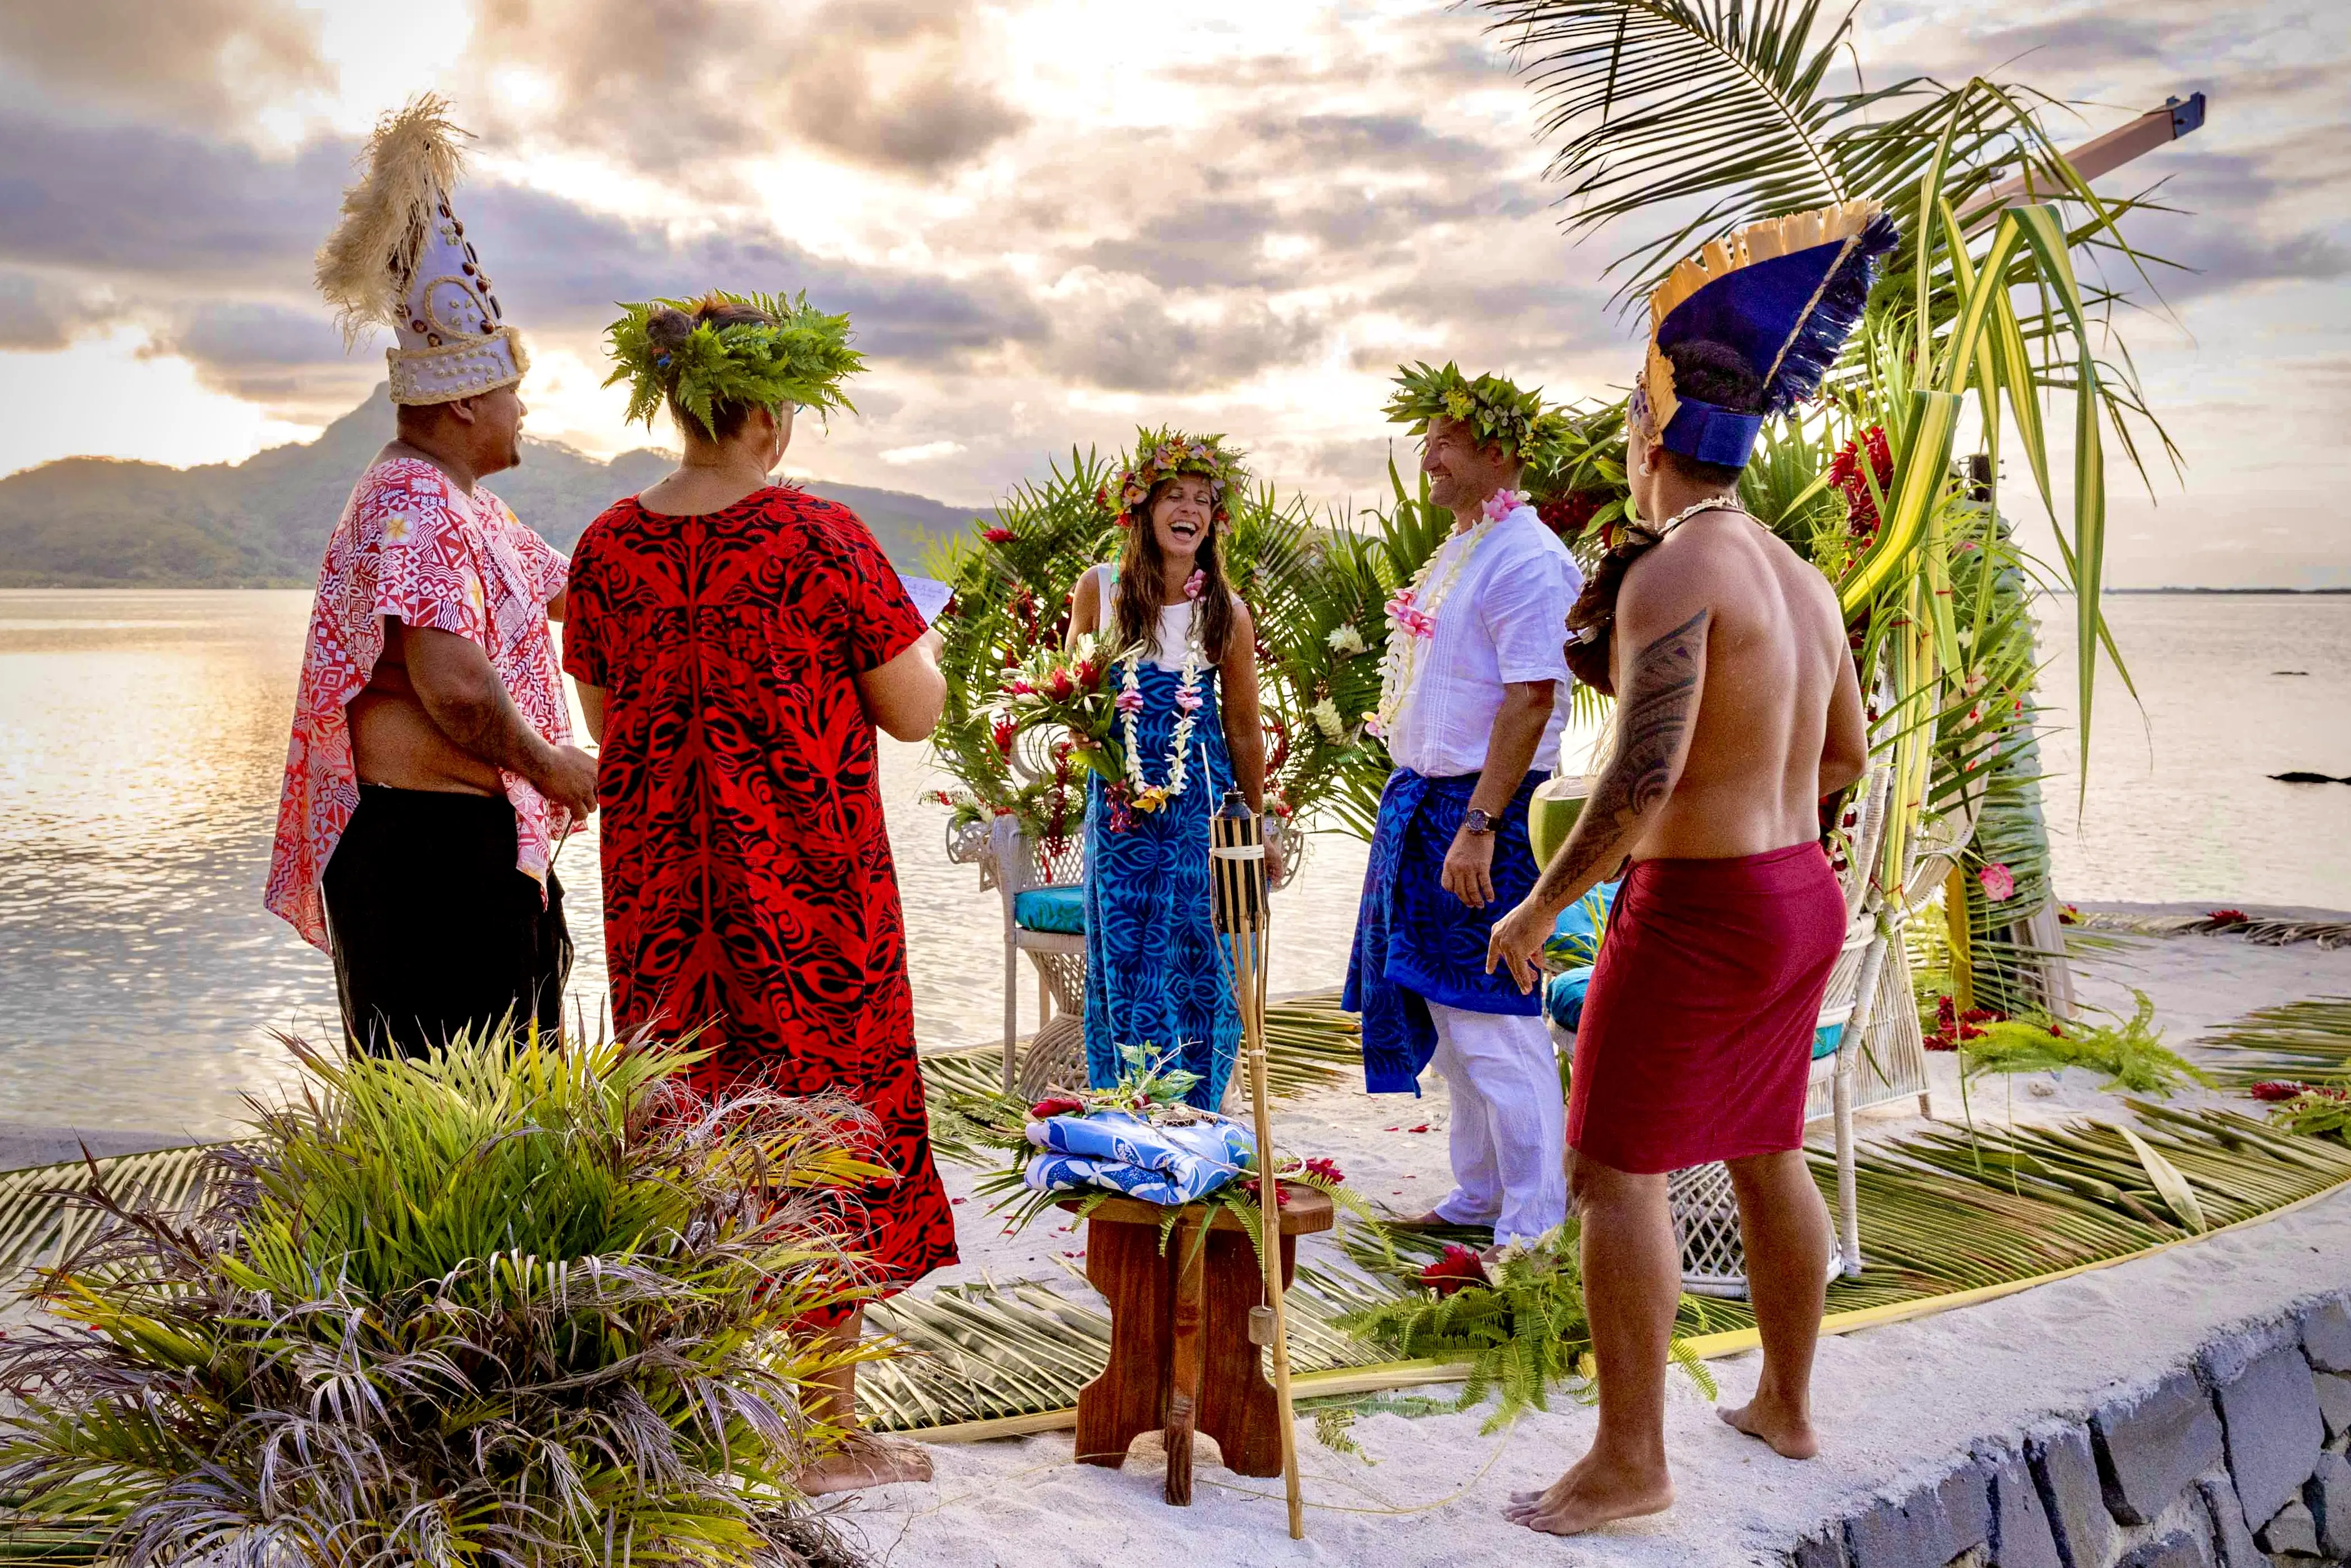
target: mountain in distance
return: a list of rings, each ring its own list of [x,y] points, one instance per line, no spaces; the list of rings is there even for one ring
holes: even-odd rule
[[[239,464],[178,469],[152,463],[83,457],[55,461],[0,480],[0,587],[312,587],[329,537],[357,476],[394,430],[387,387],[380,384],[369,399],[311,441],[266,450]],[[636,493],[674,465],[672,455],[639,448],[601,463],[564,444],[525,437],[523,464],[485,481],[528,525],[567,552],[589,522],[615,499]],[[919,571],[927,547],[967,531],[973,514],[914,494],[810,480],[805,488],[855,510],[900,570]]]

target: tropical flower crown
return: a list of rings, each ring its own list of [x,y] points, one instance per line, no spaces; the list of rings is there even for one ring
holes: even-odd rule
[[[1535,465],[1543,449],[1565,435],[1567,424],[1561,413],[1544,409],[1539,391],[1523,392],[1506,378],[1487,374],[1469,381],[1452,361],[1438,370],[1423,361],[1408,369],[1399,365],[1395,392],[1384,410],[1392,423],[1408,423],[1410,434],[1425,434],[1434,418],[1444,417],[1468,423],[1481,444],[1498,443],[1524,465]]]
[[[1239,451],[1224,448],[1222,434],[1191,435],[1168,427],[1155,430],[1138,426],[1138,443],[1132,458],[1115,484],[1098,498],[1117,514],[1122,525],[1143,508],[1155,486],[1161,481],[1185,473],[1208,477],[1214,497],[1213,522],[1228,522],[1228,497],[1248,477]]]
[[[622,306],[623,315],[607,329],[608,352],[616,366],[604,386],[625,381],[632,386],[626,421],[650,423],[664,401],[670,398],[709,430],[715,404],[726,403],[774,409],[787,403],[825,413],[835,407],[856,412],[840,384],[863,369],[862,354],[850,347],[849,317],[820,312],[809,304],[804,292],[797,297],[715,291],[699,300],[658,299]],[[772,322],[721,324],[700,321],[682,343],[665,350],[653,343],[647,327],[655,311],[667,307],[692,315],[714,302],[751,307],[774,319]]]

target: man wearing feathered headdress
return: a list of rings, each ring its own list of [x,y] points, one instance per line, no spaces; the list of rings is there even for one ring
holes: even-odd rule
[[[1801,1153],[1803,1111],[1817,1013],[1847,925],[1844,898],[1820,844],[1818,801],[1861,777],[1868,753],[1860,693],[1835,593],[1823,576],[1740,507],[1738,480],[1763,422],[1815,392],[1863,309],[1876,258],[1894,246],[1893,224],[1872,203],[1855,204],[1751,225],[1679,264],[1652,298],[1648,357],[1629,412],[1627,475],[1640,521],[1623,531],[1572,612],[1572,664],[1618,698],[1614,750],[1565,842],[1525,901],[1495,925],[1488,958],[1532,989],[1535,955],[1562,909],[1631,857],[1585,1001],[1574,1057],[1568,1127],[1602,1409],[1592,1450],[1552,1488],[1514,1500],[1511,1518],[1561,1534],[1670,1506],[1662,1396],[1681,1274],[1667,1196],[1670,1171],[1720,1160],[1737,1188],[1750,1292],[1765,1354],[1755,1399],[1723,1417],[1792,1458],[1814,1453],[1808,1385],[1829,1259],[1829,1219]]]
[[[1479,965],[1494,915],[1523,896],[1537,875],[1527,823],[1532,791],[1548,779],[1566,715],[1565,618],[1582,580],[1573,560],[1518,486],[1522,469],[1557,435],[1559,416],[1505,379],[1421,364],[1399,373],[1387,413],[1424,438],[1421,465],[1434,506],[1450,510],[1454,527],[1420,572],[1391,600],[1380,705],[1365,723],[1384,739],[1395,765],[1379,806],[1344,996],[1362,1017],[1366,1086],[1371,1092],[1418,1092],[1419,1074],[1433,1062],[1447,1082],[1452,1189],[1416,1224],[1491,1227],[1497,1244],[1537,1239],[1564,1220],[1568,1196],[1563,1166],[1563,1117],[1555,1058],[1539,1001]]]
[[[351,338],[377,324],[392,328],[399,345],[387,352],[398,432],[358,480],[327,547],[307,642],[265,904],[333,957],[345,1027],[360,1049],[417,1053],[459,1031],[513,1022],[556,1029],[572,952],[552,859],[564,836],[594,809],[596,760],[572,745],[549,622],[560,617],[568,562],[478,482],[517,463],[526,354],[451,204],[461,157],[443,101],[425,96],[380,123],[317,265],[317,283]]]

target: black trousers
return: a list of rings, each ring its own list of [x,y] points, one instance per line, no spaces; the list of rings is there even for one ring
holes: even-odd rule
[[[542,1032],[560,1030],[563,994],[573,957],[559,883],[550,869],[543,905],[538,884],[516,867],[517,831],[513,809],[504,798],[361,785],[360,800],[325,871],[323,883],[341,1011],[348,1039],[371,1053],[419,1056],[463,1030],[479,1034],[510,1019],[519,1031],[535,1017]]]

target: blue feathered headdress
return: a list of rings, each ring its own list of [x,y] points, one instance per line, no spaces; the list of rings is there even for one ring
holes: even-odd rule
[[[1653,439],[1693,460],[1736,467],[1746,464],[1765,417],[1784,413],[1816,392],[1863,311],[1876,261],[1898,244],[1894,220],[1875,202],[1860,201],[1759,223],[1708,245],[1677,266],[1651,298],[1651,332],[1635,412]],[[1698,340],[1719,342],[1743,357],[1764,386],[1761,412],[1737,412],[1676,392],[1667,349]]]

